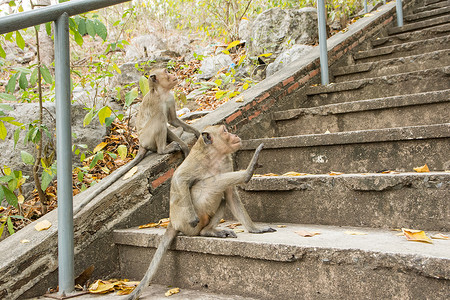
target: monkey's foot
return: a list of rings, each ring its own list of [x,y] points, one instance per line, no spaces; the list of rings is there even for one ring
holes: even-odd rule
[[[201,237],[202,236],[213,237],[221,238],[225,238],[229,237],[233,238],[237,238],[237,237],[236,233],[232,230],[224,229],[223,230],[213,229],[205,230],[205,229],[200,232]]]
[[[257,228],[252,230],[249,230],[250,233],[258,233],[256,234],[261,233],[272,232],[276,232],[277,230],[270,227],[265,227],[261,228]]]

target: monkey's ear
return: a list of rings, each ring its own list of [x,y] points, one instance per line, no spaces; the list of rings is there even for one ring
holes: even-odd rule
[[[206,132],[203,132],[202,135],[203,140],[205,143],[206,144],[211,144],[213,143],[212,138],[210,134]]]
[[[152,82],[156,83],[154,82],[157,82],[157,79],[155,74],[153,74],[149,76],[149,78]]]

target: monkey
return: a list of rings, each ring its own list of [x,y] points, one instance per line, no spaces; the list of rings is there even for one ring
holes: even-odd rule
[[[149,285],[157,270],[165,253],[176,236],[180,233],[190,236],[201,236],[223,238],[237,238],[236,233],[232,230],[216,228],[223,216],[227,204],[233,214],[249,232],[254,233],[272,232],[277,231],[270,227],[257,227],[250,218],[237,193],[235,185],[246,183],[250,180],[257,165],[259,154],[264,144],[258,146],[246,170],[233,172],[231,154],[237,151],[241,146],[241,139],[236,135],[229,133],[224,125],[207,126],[201,134],[188,156],[173,174],[170,191],[170,207],[169,212],[170,222],[163,236],[144,277],[132,293],[125,299],[130,300],[138,299],[144,288]]]
[[[176,76],[167,72],[165,69],[157,69],[149,77],[149,91],[144,97],[137,115],[136,126],[139,139],[139,148],[138,153],[135,158],[124,167],[119,169],[108,177],[110,184],[103,185],[100,189],[83,200],[83,201],[74,211],[74,215],[78,213],[83,207],[99,194],[120,178],[143,159],[149,151],[156,152],[159,154],[167,154],[173,152],[177,148],[166,148],[167,141],[171,142],[174,141],[179,145],[185,157],[189,155],[189,149],[186,143],[181,140],[173,131],[169,129],[167,123],[176,127],[182,127],[182,129],[193,133],[197,138],[201,135],[198,130],[182,121],[177,117],[176,112],[175,100],[171,90],[178,82]]]

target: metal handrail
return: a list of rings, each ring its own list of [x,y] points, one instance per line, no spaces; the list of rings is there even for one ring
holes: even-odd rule
[[[74,238],[73,215],[72,176],[71,108],[70,71],[69,17],[102,8],[130,1],[131,0],[82,0],[62,3],[6,16],[0,18],[0,34],[6,33],[49,22],[55,22],[55,53],[56,121],[57,143],[58,217],[58,271],[59,293],[63,296],[74,292]]]

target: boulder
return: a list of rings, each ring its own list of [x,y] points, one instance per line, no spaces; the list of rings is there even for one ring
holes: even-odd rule
[[[256,56],[265,53],[273,53],[272,57],[275,58],[284,50],[288,49],[294,44],[314,44],[318,40],[317,19],[317,12],[315,8],[308,7],[300,9],[283,9],[276,7],[261,13],[253,23],[250,40],[249,55]]]
[[[300,45],[296,44],[289,49],[283,52],[278,56],[274,62],[269,64],[266,70],[266,76],[270,76],[276,72],[289,65],[296,60],[304,56],[314,48],[313,46],[304,45]]]
[[[207,57],[202,61],[202,64],[200,68],[200,74],[198,75],[198,79],[204,80],[208,80],[209,79],[216,75],[222,68],[228,68],[233,62],[230,56],[225,54],[218,54],[220,55]]]
[[[131,61],[146,57],[149,57],[150,54],[159,50],[167,50],[167,45],[162,39],[157,36],[153,34],[146,35],[142,35],[132,39],[130,43],[126,48],[125,61]]]

